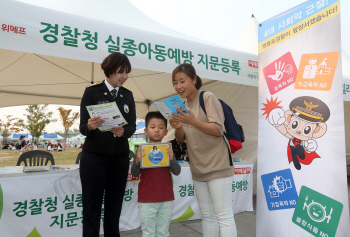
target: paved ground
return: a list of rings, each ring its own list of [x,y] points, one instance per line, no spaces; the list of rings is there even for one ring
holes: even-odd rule
[[[171,237],[202,237],[202,225],[201,220],[194,220],[192,221],[187,221],[171,223],[169,232]],[[256,211],[247,212],[235,214],[235,220],[238,232],[238,237],[254,237],[255,235],[256,227],[255,229],[256,223]],[[142,232],[140,228],[134,230],[122,232],[121,235],[123,237],[142,237]],[[255,206],[256,200],[254,195],[254,210],[256,210]]]

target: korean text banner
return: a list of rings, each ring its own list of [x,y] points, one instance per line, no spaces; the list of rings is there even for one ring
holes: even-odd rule
[[[172,37],[119,25],[86,18],[12,1],[4,0],[1,4],[0,24],[2,28],[0,32],[0,48],[59,57],[100,63],[109,53],[118,52],[126,54],[129,58],[133,67],[148,70],[171,73],[176,66],[182,63],[192,63],[197,70],[197,74],[204,78],[256,86],[258,81],[257,70],[257,57],[254,55]]]
[[[0,223],[1,237],[25,237],[60,237],[64,236],[71,237],[82,237],[82,215],[83,217],[81,183],[78,170],[55,172],[46,172],[13,174],[6,177],[0,170]],[[190,169],[191,168],[182,166],[180,176],[173,176],[173,189],[175,198],[171,218],[172,222],[200,219],[201,215],[195,194]],[[232,200],[234,213],[249,211],[253,211],[253,164],[243,164],[235,164],[235,175],[232,184]],[[121,231],[125,231],[135,229],[140,227],[140,223],[138,203],[138,187],[140,178],[132,177],[129,169],[128,181],[125,189],[124,198],[119,225]],[[104,210],[104,204],[102,210],[100,227],[100,234],[103,234]]]
[[[350,78],[344,77],[343,80],[343,95],[344,101],[350,101]]]
[[[346,89],[342,77],[340,17],[340,0],[310,0],[262,23],[259,29],[259,110],[257,200],[257,236],[306,236],[348,236],[350,232],[345,152],[343,93]]]

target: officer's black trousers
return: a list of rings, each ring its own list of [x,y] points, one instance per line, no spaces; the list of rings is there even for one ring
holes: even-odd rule
[[[80,162],[80,175],[82,186],[83,210],[83,237],[98,237],[99,235],[101,215],[101,208],[104,194],[105,192],[104,205],[104,237],[120,237],[119,228],[119,221],[128,174],[129,164],[129,159],[128,155],[110,156],[95,154],[89,152],[83,151]]]

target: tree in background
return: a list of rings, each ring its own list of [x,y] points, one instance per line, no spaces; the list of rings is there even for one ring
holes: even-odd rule
[[[34,143],[34,138],[38,139],[41,135],[43,135],[45,127],[50,123],[52,122],[56,122],[58,120],[52,118],[53,113],[51,112],[47,112],[47,110],[48,104],[43,105],[33,104],[34,105],[29,105],[26,109],[26,110],[28,114],[24,114],[25,118],[26,116],[26,122],[22,119],[18,120],[19,126],[23,127],[24,129],[28,130],[32,137],[32,143]]]
[[[60,118],[62,122],[62,124],[64,128],[64,132],[63,136],[66,144],[66,141],[69,135],[69,130],[70,128],[79,117],[79,113],[77,112],[73,112],[72,114],[72,109],[64,109],[63,107],[59,107],[58,110],[60,114]]]
[[[76,135],[80,134],[80,129],[79,128],[76,128],[69,130],[69,134],[76,136]]]
[[[5,116],[7,120],[3,122],[0,118],[0,135],[3,136],[3,140],[5,141],[8,139],[5,139],[13,133],[17,133],[23,130],[20,127],[19,129],[19,125],[17,122],[18,118],[14,118],[13,115],[5,115]]]
[[[69,137],[71,136],[75,136],[79,134],[80,134],[80,130],[77,128],[72,128],[74,129],[69,129],[68,135]],[[63,137],[64,137],[64,132],[60,131],[55,131],[55,134],[57,134]]]
[[[67,138],[70,138],[75,136],[79,134],[80,134],[80,130],[77,128],[72,128],[74,129],[69,129],[69,131],[67,135]],[[55,134],[57,134],[63,137],[65,136],[64,132],[62,131],[55,131]],[[67,142],[66,145],[68,146]],[[65,148],[64,149],[65,151]]]

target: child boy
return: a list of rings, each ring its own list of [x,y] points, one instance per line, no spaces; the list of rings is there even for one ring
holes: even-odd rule
[[[143,156],[144,149],[139,148],[137,152],[136,157],[131,168],[131,174],[136,178],[141,172],[138,195],[138,205],[140,210],[141,228],[143,233],[142,237],[152,237],[156,236],[161,237],[165,237],[169,236],[168,230],[170,225],[173,202],[174,198],[172,178],[171,177],[170,171],[176,175],[180,175],[181,167],[173,156],[172,145],[168,151],[170,162],[170,167],[163,167],[147,169],[140,169],[140,162]],[[145,134],[149,136],[149,143],[161,142],[164,137],[167,133],[167,120],[158,112],[149,112],[146,116],[145,122],[146,124]]]

